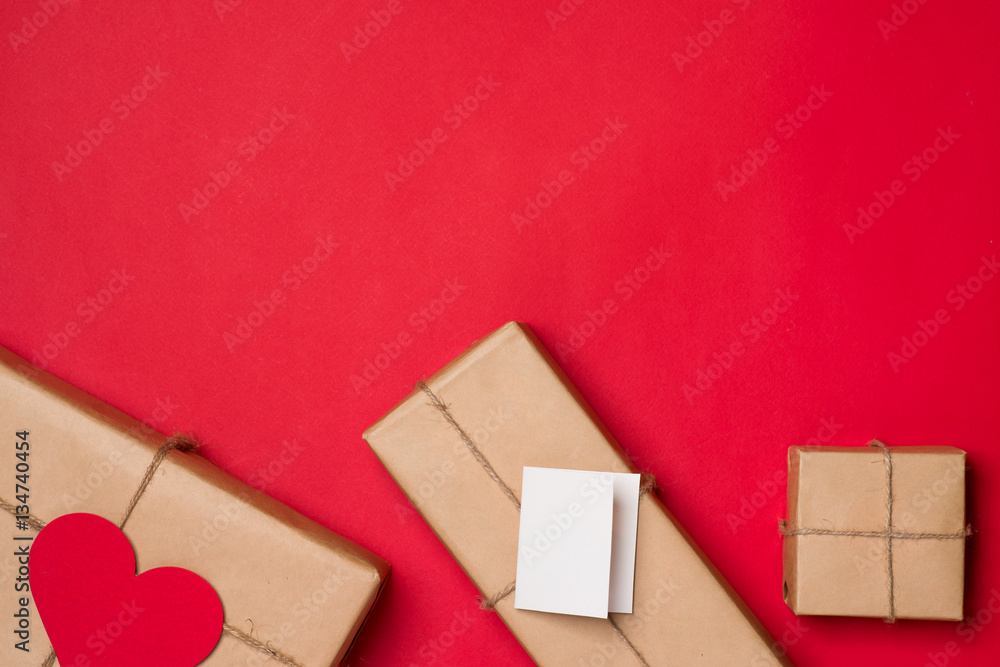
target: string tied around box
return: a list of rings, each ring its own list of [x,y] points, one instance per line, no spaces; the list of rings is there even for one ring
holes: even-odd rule
[[[166,439],[157,450],[148,466],[139,485],[133,494],[117,526],[122,531],[139,501],[151,483],[157,470],[168,454],[174,451],[183,452],[195,452],[201,447],[197,440],[187,435],[177,434]],[[303,667],[298,662],[288,655],[253,637],[227,622],[223,622],[223,632],[249,647],[267,655],[279,663],[291,667]],[[21,515],[17,513],[17,507],[0,497],[0,509],[16,517],[34,530],[41,531],[47,523],[32,515]],[[51,651],[40,667],[52,667],[56,659],[55,651]]]
[[[884,620],[890,624],[896,622],[895,580],[893,562],[893,541],[897,539],[920,540],[945,540],[964,539],[971,535],[971,525],[955,533],[913,533],[893,530],[894,489],[893,484],[893,463],[891,449],[875,438],[868,444],[882,453],[886,477],[885,528],[881,531],[846,531],[806,528],[791,528],[786,520],[779,521],[779,531],[784,537],[814,535],[825,535],[882,538],[885,544],[887,579],[888,613]]]
[[[521,508],[520,501],[510,487],[499,475],[465,429],[457,421],[448,407],[425,382],[421,381],[415,386],[430,398],[430,404],[457,433],[475,459],[489,476],[512,502],[519,512]],[[641,667],[650,667],[648,662],[611,616],[609,615],[607,619],[615,634],[636,659]],[[491,597],[480,597],[480,608],[492,612],[498,603],[516,590],[516,581],[513,581]],[[640,498],[656,488],[655,478],[650,474],[642,474],[640,486]]]

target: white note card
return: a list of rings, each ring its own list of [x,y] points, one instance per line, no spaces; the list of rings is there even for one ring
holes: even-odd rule
[[[515,599],[514,608],[604,618],[609,611],[629,613],[632,607],[639,485],[639,475],[529,467],[525,467],[523,472]]]
[[[614,508],[609,611],[615,613],[631,613],[633,609],[633,595],[640,483],[641,475],[614,473]]]

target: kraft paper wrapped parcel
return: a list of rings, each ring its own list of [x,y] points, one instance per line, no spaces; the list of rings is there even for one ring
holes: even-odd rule
[[[385,561],[232,477],[193,452],[171,451],[161,463],[122,530],[134,546],[139,572],[163,566],[185,567],[212,584],[224,607],[226,628],[213,653],[201,664],[210,667],[277,665],[326,667],[340,663],[373,605],[390,568]],[[29,513],[43,523],[71,512],[87,512],[118,524],[165,437],[99,400],[38,369],[6,349],[0,348],[0,424],[9,441],[19,432],[29,432]],[[41,667],[52,649],[32,602],[29,653],[15,649],[13,638],[0,644],[0,665],[7,667]],[[19,568],[13,548],[4,548],[0,559],[0,610],[17,609],[19,595],[13,584]],[[12,447],[0,457],[0,498],[12,505],[17,460]],[[7,540],[22,534],[12,513],[0,511],[0,534]],[[267,646],[267,651],[239,637],[240,633]]]
[[[458,430],[470,438],[494,472],[519,499],[523,466],[631,473],[636,471],[610,435],[530,331],[524,326],[511,322],[478,343],[424,383],[365,434],[365,438],[390,473],[468,575],[540,667],[603,665],[607,667],[679,666],[758,667],[788,663],[775,655],[767,633],[652,493],[643,494],[639,507],[633,614],[611,614],[609,619],[546,613],[514,609],[514,594],[508,594],[515,579],[519,522],[519,508],[473,454]]]
[[[892,622],[897,618],[963,620],[965,541],[970,531],[965,522],[965,451],[952,447],[887,447],[875,440],[872,447],[795,446],[789,449],[788,500],[789,521],[784,525],[784,600],[796,614],[880,617]]]

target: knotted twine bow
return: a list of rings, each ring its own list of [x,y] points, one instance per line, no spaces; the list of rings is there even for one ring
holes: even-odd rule
[[[131,498],[122,518],[117,524],[119,529],[123,529],[140,499],[150,484],[157,469],[171,451],[194,452],[199,448],[199,443],[191,437],[179,434],[166,439],[154,456],[147,469],[141,482]],[[252,648],[266,654],[280,663],[292,667],[302,667],[293,658],[271,647],[228,623],[223,623],[223,632]],[[24,518],[16,512],[17,507],[0,497],[0,508],[24,521],[34,530],[41,531],[47,524],[31,514]],[[52,667],[56,659],[55,651],[51,651],[41,667]]]
[[[424,381],[417,383],[417,388],[424,392],[430,399],[431,403],[458,434],[466,446],[480,465],[520,512],[521,504],[515,493],[501,478],[467,433],[456,420],[447,406],[429,387]],[[650,667],[648,663],[610,615],[607,619],[615,633],[637,660],[641,667]],[[497,604],[516,589],[516,581],[513,581],[503,589],[489,598],[480,598],[480,606],[485,610],[494,610]],[[640,498],[655,488],[655,480],[652,475],[642,474],[640,489]]]
[[[956,533],[937,534],[898,532],[893,530],[893,463],[890,449],[878,440],[873,440],[868,444],[882,452],[886,473],[886,511],[885,528],[881,531],[841,531],[805,528],[790,529],[786,520],[779,521],[779,532],[786,537],[806,535],[833,535],[883,538],[885,542],[889,612],[885,619],[886,623],[894,623],[896,619],[895,592],[893,560],[893,539],[934,540],[966,539],[971,533],[971,525]]]

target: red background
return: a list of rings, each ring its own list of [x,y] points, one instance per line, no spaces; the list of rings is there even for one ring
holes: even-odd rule
[[[762,621],[800,665],[982,665],[1000,652],[996,561],[1000,456],[997,452],[999,281],[991,281],[961,307],[947,295],[994,255],[998,166],[997,5],[983,1],[926,2],[885,39],[878,21],[891,21],[893,2],[654,2],[590,0],[553,28],[545,15],[552,2],[410,2],[349,62],[339,45],[387,2],[243,2],[221,15],[209,0],[160,4],[71,1],[33,33],[22,24],[40,10],[37,0],[4,2],[0,54],[0,344],[45,363],[49,370],[164,431],[190,430],[206,441],[205,456],[240,478],[257,481],[293,438],[306,450],[266,483],[266,492],[392,561],[395,573],[350,659],[350,665],[531,664],[499,619],[476,610],[476,591],[361,440],[361,433],[412,388],[477,339],[511,318],[528,322],[550,348],[581,342],[573,333],[609,298],[617,308],[565,358],[564,367],[638,464],[659,476],[663,498]],[[782,600],[778,518],[784,514],[783,473],[787,446],[806,443],[830,417],[838,424],[834,444],[861,445],[875,435],[894,445],[956,444],[970,452],[968,612],[990,622],[973,631],[954,623],[804,617],[800,632]],[[519,230],[510,217],[564,168],[576,178],[535,221]],[[392,192],[384,174],[441,126],[448,138]],[[898,178],[906,188],[868,230],[850,240],[844,227]],[[716,184],[771,137],[779,148],[724,201]],[[910,361],[894,369],[888,357],[941,308],[948,319]],[[913,183],[903,165],[949,127],[960,137]],[[185,219],[179,208],[233,160],[240,170],[202,211]],[[60,181],[53,166],[107,118],[114,129]],[[736,340],[746,351],[689,402],[682,391]],[[673,57],[726,8],[732,21],[680,71]],[[583,172],[572,154],[599,135],[606,118],[628,126]],[[456,131],[443,113],[475,91],[480,76],[500,83]],[[789,139],[776,124],[807,102],[812,85],[833,93]],[[366,387],[351,382],[401,332],[411,340]],[[244,141],[269,124],[274,107],[295,115],[251,161]],[[226,340],[276,288],[286,298],[239,343]],[[764,333],[753,321],[786,288],[799,297]],[[116,269],[135,277],[98,312],[86,300],[101,298]],[[166,78],[135,94],[127,119],[120,101],[158,64]],[[635,272],[661,243],[673,256],[655,273]],[[433,304],[450,279],[466,287],[443,312]],[[327,260],[306,265],[319,236],[338,244]],[[629,276],[649,279],[628,300],[615,283]],[[296,289],[282,277],[302,267],[315,269]],[[458,637],[447,635],[456,613],[473,619]]]

